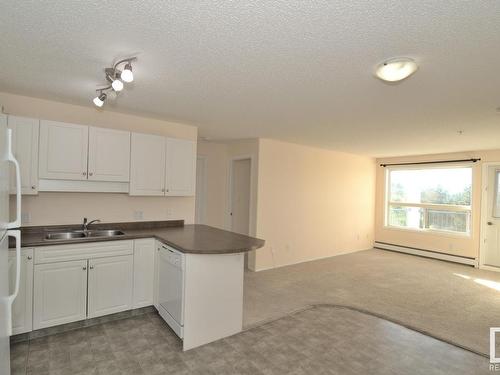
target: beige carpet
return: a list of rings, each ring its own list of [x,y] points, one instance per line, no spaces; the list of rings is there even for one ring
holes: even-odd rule
[[[485,355],[489,354],[489,327],[500,327],[500,273],[480,270],[467,266],[376,249],[254,273],[246,272],[245,279],[244,326],[249,327],[259,322],[270,320],[311,305],[328,303],[349,306],[365,310],[428,334]]]

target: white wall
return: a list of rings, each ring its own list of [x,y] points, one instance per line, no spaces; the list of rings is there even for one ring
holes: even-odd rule
[[[143,211],[143,220],[156,220],[183,219],[188,223],[194,222],[195,201],[194,197],[131,197],[126,194],[96,193],[41,193],[37,196],[23,196],[22,213],[31,217],[31,222],[23,222],[23,225],[65,224],[79,223],[84,216],[91,218],[100,218],[103,222],[122,221],[135,221],[133,211]],[[197,127],[114,112],[106,110],[98,110],[94,108],[74,105],[0,92],[0,106],[4,106],[5,112],[14,115],[119,129],[155,134],[193,140],[197,140]],[[11,208],[15,207],[14,202],[11,198]]]

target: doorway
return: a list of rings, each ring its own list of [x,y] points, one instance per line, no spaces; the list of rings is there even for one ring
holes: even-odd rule
[[[195,224],[206,224],[206,210],[207,178],[207,158],[203,156],[197,156],[196,179],[196,185],[195,208]]]
[[[231,160],[230,173],[230,227],[231,231],[249,236],[250,226],[250,210],[251,188],[251,158],[240,158]]]
[[[483,166],[483,185],[481,215],[481,234],[480,267],[482,268],[500,271],[500,163],[485,163]]]

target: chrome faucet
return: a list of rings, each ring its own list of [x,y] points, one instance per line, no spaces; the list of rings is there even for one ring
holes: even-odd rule
[[[99,219],[93,220],[89,222],[87,218],[85,218],[84,217],[83,222],[82,228],[84,232],[87,232],[88,230],[88,226],[93,223],[97,222],[101,222],[100,221]]]

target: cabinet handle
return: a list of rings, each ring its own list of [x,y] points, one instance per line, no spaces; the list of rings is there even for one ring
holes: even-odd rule
[[[87,268],[85,265],[83,268],[84,271],[88,269]]]
[[[32,260],[32,256],[27,256],[28,261],[29,260]]]
[[[93,176],[93,173],[91,172],[90,171],[89,176]]]
[[[36,186],[34,184],[31,188],[33,189],[31,190],[35,190],[36,188]]]
[[[88,174],[85,172],[83,172],[82,175],[85,176]]]
[[[90,266],[90,270],[93,270],[94,268],[94,266]]]

